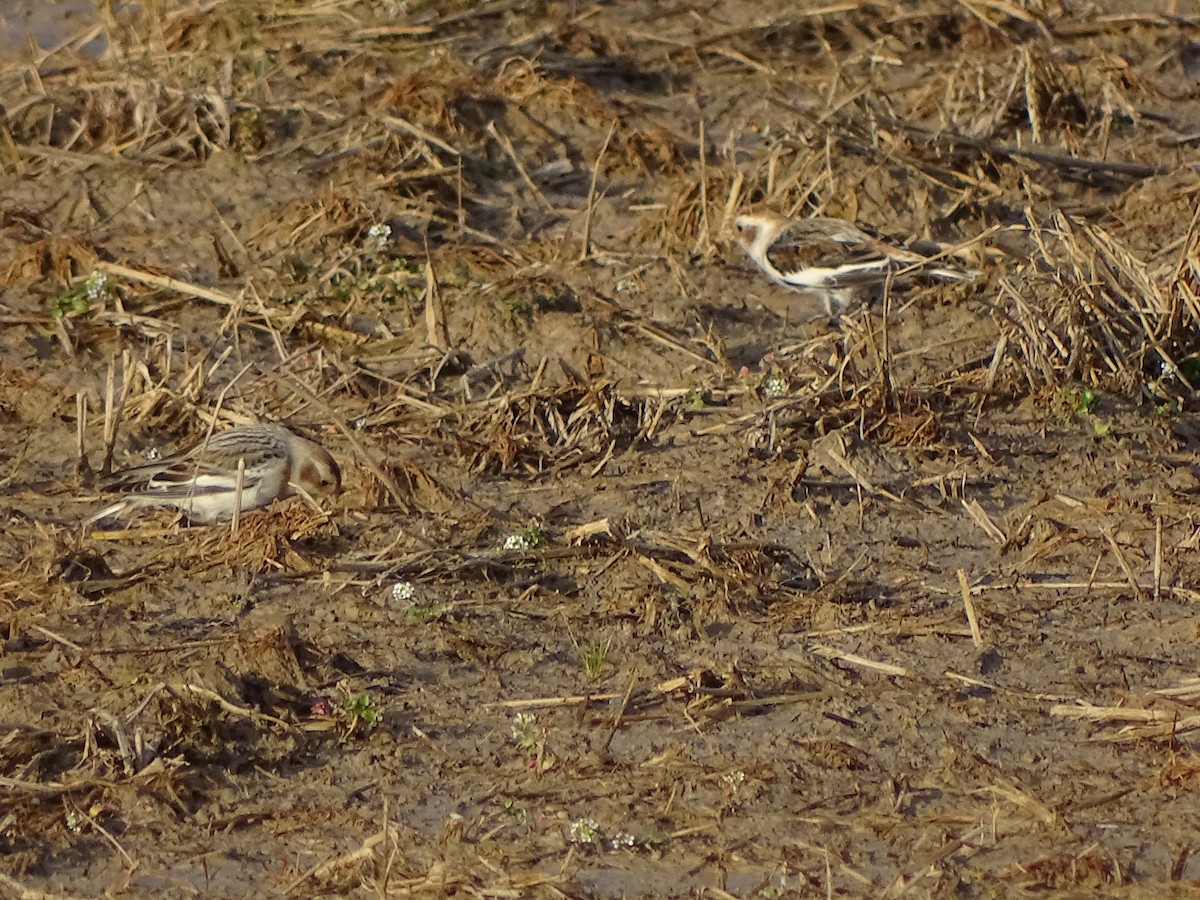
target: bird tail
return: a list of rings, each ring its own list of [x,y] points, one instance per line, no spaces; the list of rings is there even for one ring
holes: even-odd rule
[[[954,269],[937,267],[924,270],[922,274],[935,279],[943,281],[956,282],[968,282],[973,281],[981,275],[980,271],[968,269]]]
[[[125,515],[136,505],[131,502],[130,498],[126,497],[109,504],[82,521],[83,527],[88,528],[105,519],[119,517]]]

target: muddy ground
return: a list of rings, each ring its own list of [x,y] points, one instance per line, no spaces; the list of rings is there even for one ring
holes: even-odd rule
[[[101,17],[109,53],[89,60],[68,47],[9,62],[0,73],[4,111],[0,284],[0,611],[0,879],[4,896],[853,896],[1182,896],[1200,884],[1200,824],[1197,407],[1200,52],[1187,6],[1035,2],[734,3],[149,3],[139,16]],[[94,475],[199,441],[209,427],[282,420],[320,439],[342,463],[346,491],[315,509],[296,499],[229,525],[186,526],[164,511],[88,531],[79,523],[101,503]],[[799,216],[821,213],[952,246],[983,274],[973,285],[915,286],[830,321],[814,299],[771,285],[732,245],[731,217],[758,204]]]

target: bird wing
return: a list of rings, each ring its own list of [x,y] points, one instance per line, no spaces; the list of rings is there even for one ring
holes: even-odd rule
[[[934,277],[950,280],[970,280],[977,273],[959,270],[951,264],[926,271],[921,267],[938,265],[930,262],[929,257],[941,252],[941,246],[927,242],[911,246],[903,244],[887,236],[832,219],[810,219],[796,223],[782,234],[767,252],[768,259],[784,276],[805,270],[819,270],[824,288],[835,290],[880,283],[892,272],[916,269]]]
[[[871,230],[864,229],[864,233],[871,241],[882,255],[889,257],[895,269],[908,269],[921,266],[937,267],[926,274],[940,275],[955,280],[969,280],[979,273],[964,268],[953,259],[932,259],[945,254],[946,246],[935,241],[923,239],[901,242],[890,236]]]
[[[149,493],[164,500],[184,499],[191,496],[216,494],[236,490],[238,459],[243,457],[246,461],[243,476],[243,490],[250,490],[263,479],[263,468],[260,463],[267,462],[270,457],[284,454],[264,453],[258,447],[243,454],[230,453],[228,448],[218,447],[205,449],[198,447],[191,451],[148,464],[113,473],[101,486],[103,490],[142,494]]]
[[[846,264],[882,262],[880,252],[869,244],[861,242],[836,240],[828,236],[805,235],[793,236],[785,233],[768,248],[766,255],[769,262],[783,275],[807,269],[832,269]]]
[[[820,270],[825,288],[836,289],[879,282],[892,264],[890,258],[868,240],[859,240],[847,234],[832,236],[822,234],[792,235],[785,233],[766,252],[767,259],[787,281],[789,275],[809,270]]]

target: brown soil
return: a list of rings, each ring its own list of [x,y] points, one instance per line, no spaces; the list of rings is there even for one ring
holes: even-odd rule
[[[721,3],[319,3],[170,5],[109,27],[110,50],[97,61],[62,51],[4,68],[0,336],[0,595],[7,625],[0,670],[0,894],[7,896],[1011,896],[1179,896],[1200,885],[1200,682],[1195,372],[1200,330],[1197,20],[1114,2]],[[320,439],[343,464],[347,489],[321,512],[293,500],[229,525],[191,526],[148,512],[121,530],[85,531],[109,429],[117,468],[197,441],[214,422],[286,421]],[[812,299],[772,286],[730,243],[731,218],[753,205],[846,217],[891,233],[955,244],[985,275],[973,285],[919,286],[829,322]],[[89,301],[81,285],[96,271],[110,279]]]

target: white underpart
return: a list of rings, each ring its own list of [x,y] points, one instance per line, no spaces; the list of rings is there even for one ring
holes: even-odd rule
[[[810,268],[779,274],[782,283],[798,287],[839,291],[853,288],[855,284],[834,284],[837,280],[842,279],[855,272],[884,273],[888,267],[888,261],[883,258],[874,261],[860,264],[846,264],[833,268]]]
[[[136,509],[150,507],[170,507],[180,510],[191,520],[205,523],[232,518],[236,506],[242,512],[264,507],[285,493],[283,481],[285,467],[282,460],[277,460],[259,470],[247,469],[243,475],[243,486],[239,503],[236,472],[230,475],[197,475],[193,482],[195,491],[186,497],[164,496],[167,485],[156,488],[153,478],[142,491],[130,494],[98,511],[87,519],[85,524],[92,524],[106,518],[124,515]],[[170,485],[173,489],[180,486]]]
[[[197,491],[184,501],[172,500],[167,504],[182,510],[190,519],[204,522],[232,518],[235,507],[239,505],[236,472],[230,476],[202,475],[196,477],[194,483]],[[257,477],[259,473],[247,469],[243,476],[243,485],[240,498],[240,512],[267,506],[283,493],[283,477],[285,468],[281,461],[266,468],[257,482],[253,481],[251,476]],[[153,487],[140,497],[143,501],[142,505],[160,505],[164,501],[154,499],[154,491]]]

